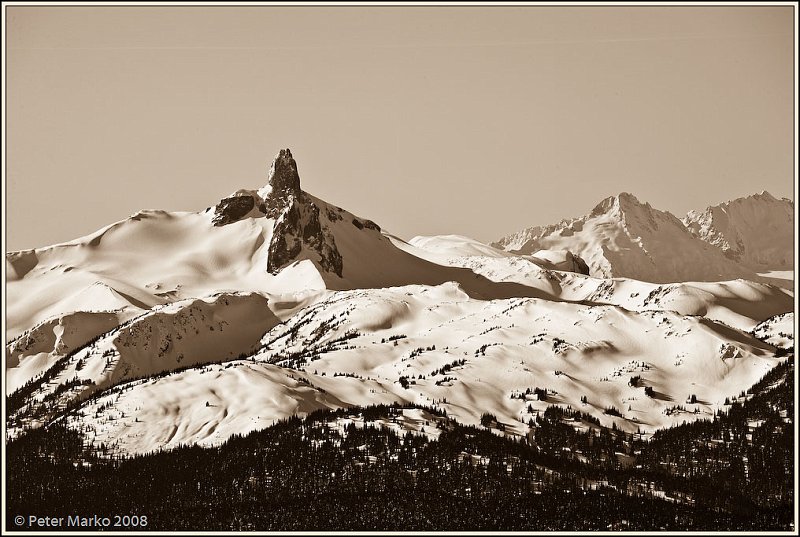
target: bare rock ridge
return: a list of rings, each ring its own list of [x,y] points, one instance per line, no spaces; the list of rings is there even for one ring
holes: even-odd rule
[[[274,275],[301,255],[304,249],[313,255],[315,252],[319,257],[315,260],[325,270],[336,274],[341,278],[343,269],[343,259],[337,248],[334,236],[329,227],[322,222],[319,207],[305,195],[301,200],[295,199],[280,215],[277,219],[274,227],[272,240],[270,244],[267,270]]]

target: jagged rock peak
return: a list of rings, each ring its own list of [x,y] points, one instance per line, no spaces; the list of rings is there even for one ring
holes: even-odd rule
[[[292,156],[291,151],[287,148],[280,151],[273,161],[269,172],[268,183],[273,192],[282,192],[299,194],[300,190],[300,181],[296,162]]]

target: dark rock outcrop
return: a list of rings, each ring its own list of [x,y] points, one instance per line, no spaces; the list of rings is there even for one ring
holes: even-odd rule
[[[354,226],[360,230],[367,229],[376,230],[374,231],[379,231],[382,229],[376,223],[370,220],[365,219],[353,218],[352,223]]]
[[[218,203],[215,208],[215,213],[211,223],[216,226],[223,226],[238,221],[251,211],[255,206],[255,199],[251,196],[234,196],[225,198]]]
[[[368,229],[374,230],[380,232],[381,230],[380,226],[374,222],[370,220],[366,219],[362,219],[361,222],[364,227]]]
[[[569,251],[567,251],[566,256],[566,263],[572,267],[567,269],[567,270],[585,275],[589,275],[590,270],[588,265],[580,256],[576,255]]]

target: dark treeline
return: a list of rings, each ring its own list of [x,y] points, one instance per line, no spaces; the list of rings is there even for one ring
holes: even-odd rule
[[[566,530],[789,530],[793,521],[793,365],[787,361],[750,390],[753,396],[736,401],[725,414],[658,432],[648,443],[618,429],[574,428],[576,422],[591,423],[579,412],[554,406],[538,418],[529,438],[512,440],[485,429],[458,425],[433,408],[426,428],[438,429],[438,440],[408,433],[400,435],[375,423],[362,428],[349,423],[342,432],[327,425],[338,417],[361,414],[366,421],[393,421],[402,410],[398,405],[316,412],[303,419],[292,417],[264,430],[233,437],[217,448],[186,447],[142,456],[111,458],[85,450],[81,434],[57,424],[27,433],[7,444],[7,521],[18,515],[147,515],[147,530]]]

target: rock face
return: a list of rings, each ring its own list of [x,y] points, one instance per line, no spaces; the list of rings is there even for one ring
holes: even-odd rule
[[[565,270],[582,274],[589,275],[589,268],[587,264],[583,259],[569,251],[567,251],[565,257]]]
[[[365,219],[354,218],[352,220],[352,224],[356,227],[361,230],[366,228],[367,229],[375,230],[380,232],[381,230],[380,226],[371,220]]]
[[[251,196],[232,196],[221,200],[215,208],[215,213],[212,222],[215,226],[223,226],[240,220],[248,214],[255,206],[255,199]]]
[[[267,269],[270,273],[275,274],[301,254],[304,249],[317,254],[320,257],[316,260],[323,269],[336,274],[341,277],[343,268],[343,259],[337,248],[333,234],[327,226],[322,223],[318,206],[305,195],[300,202],[295,201],[282,212],[276,221],[272,240],[270,244]]]
[[[274,160],[269,171],[268,185],[259,192],[265,196],[266,212],[268,217],[277,219],[282,211],[291,205],[293,201],[301,198],[303,193],[300,187],[300,181],[296,163],[289,149],[282,149]]]

